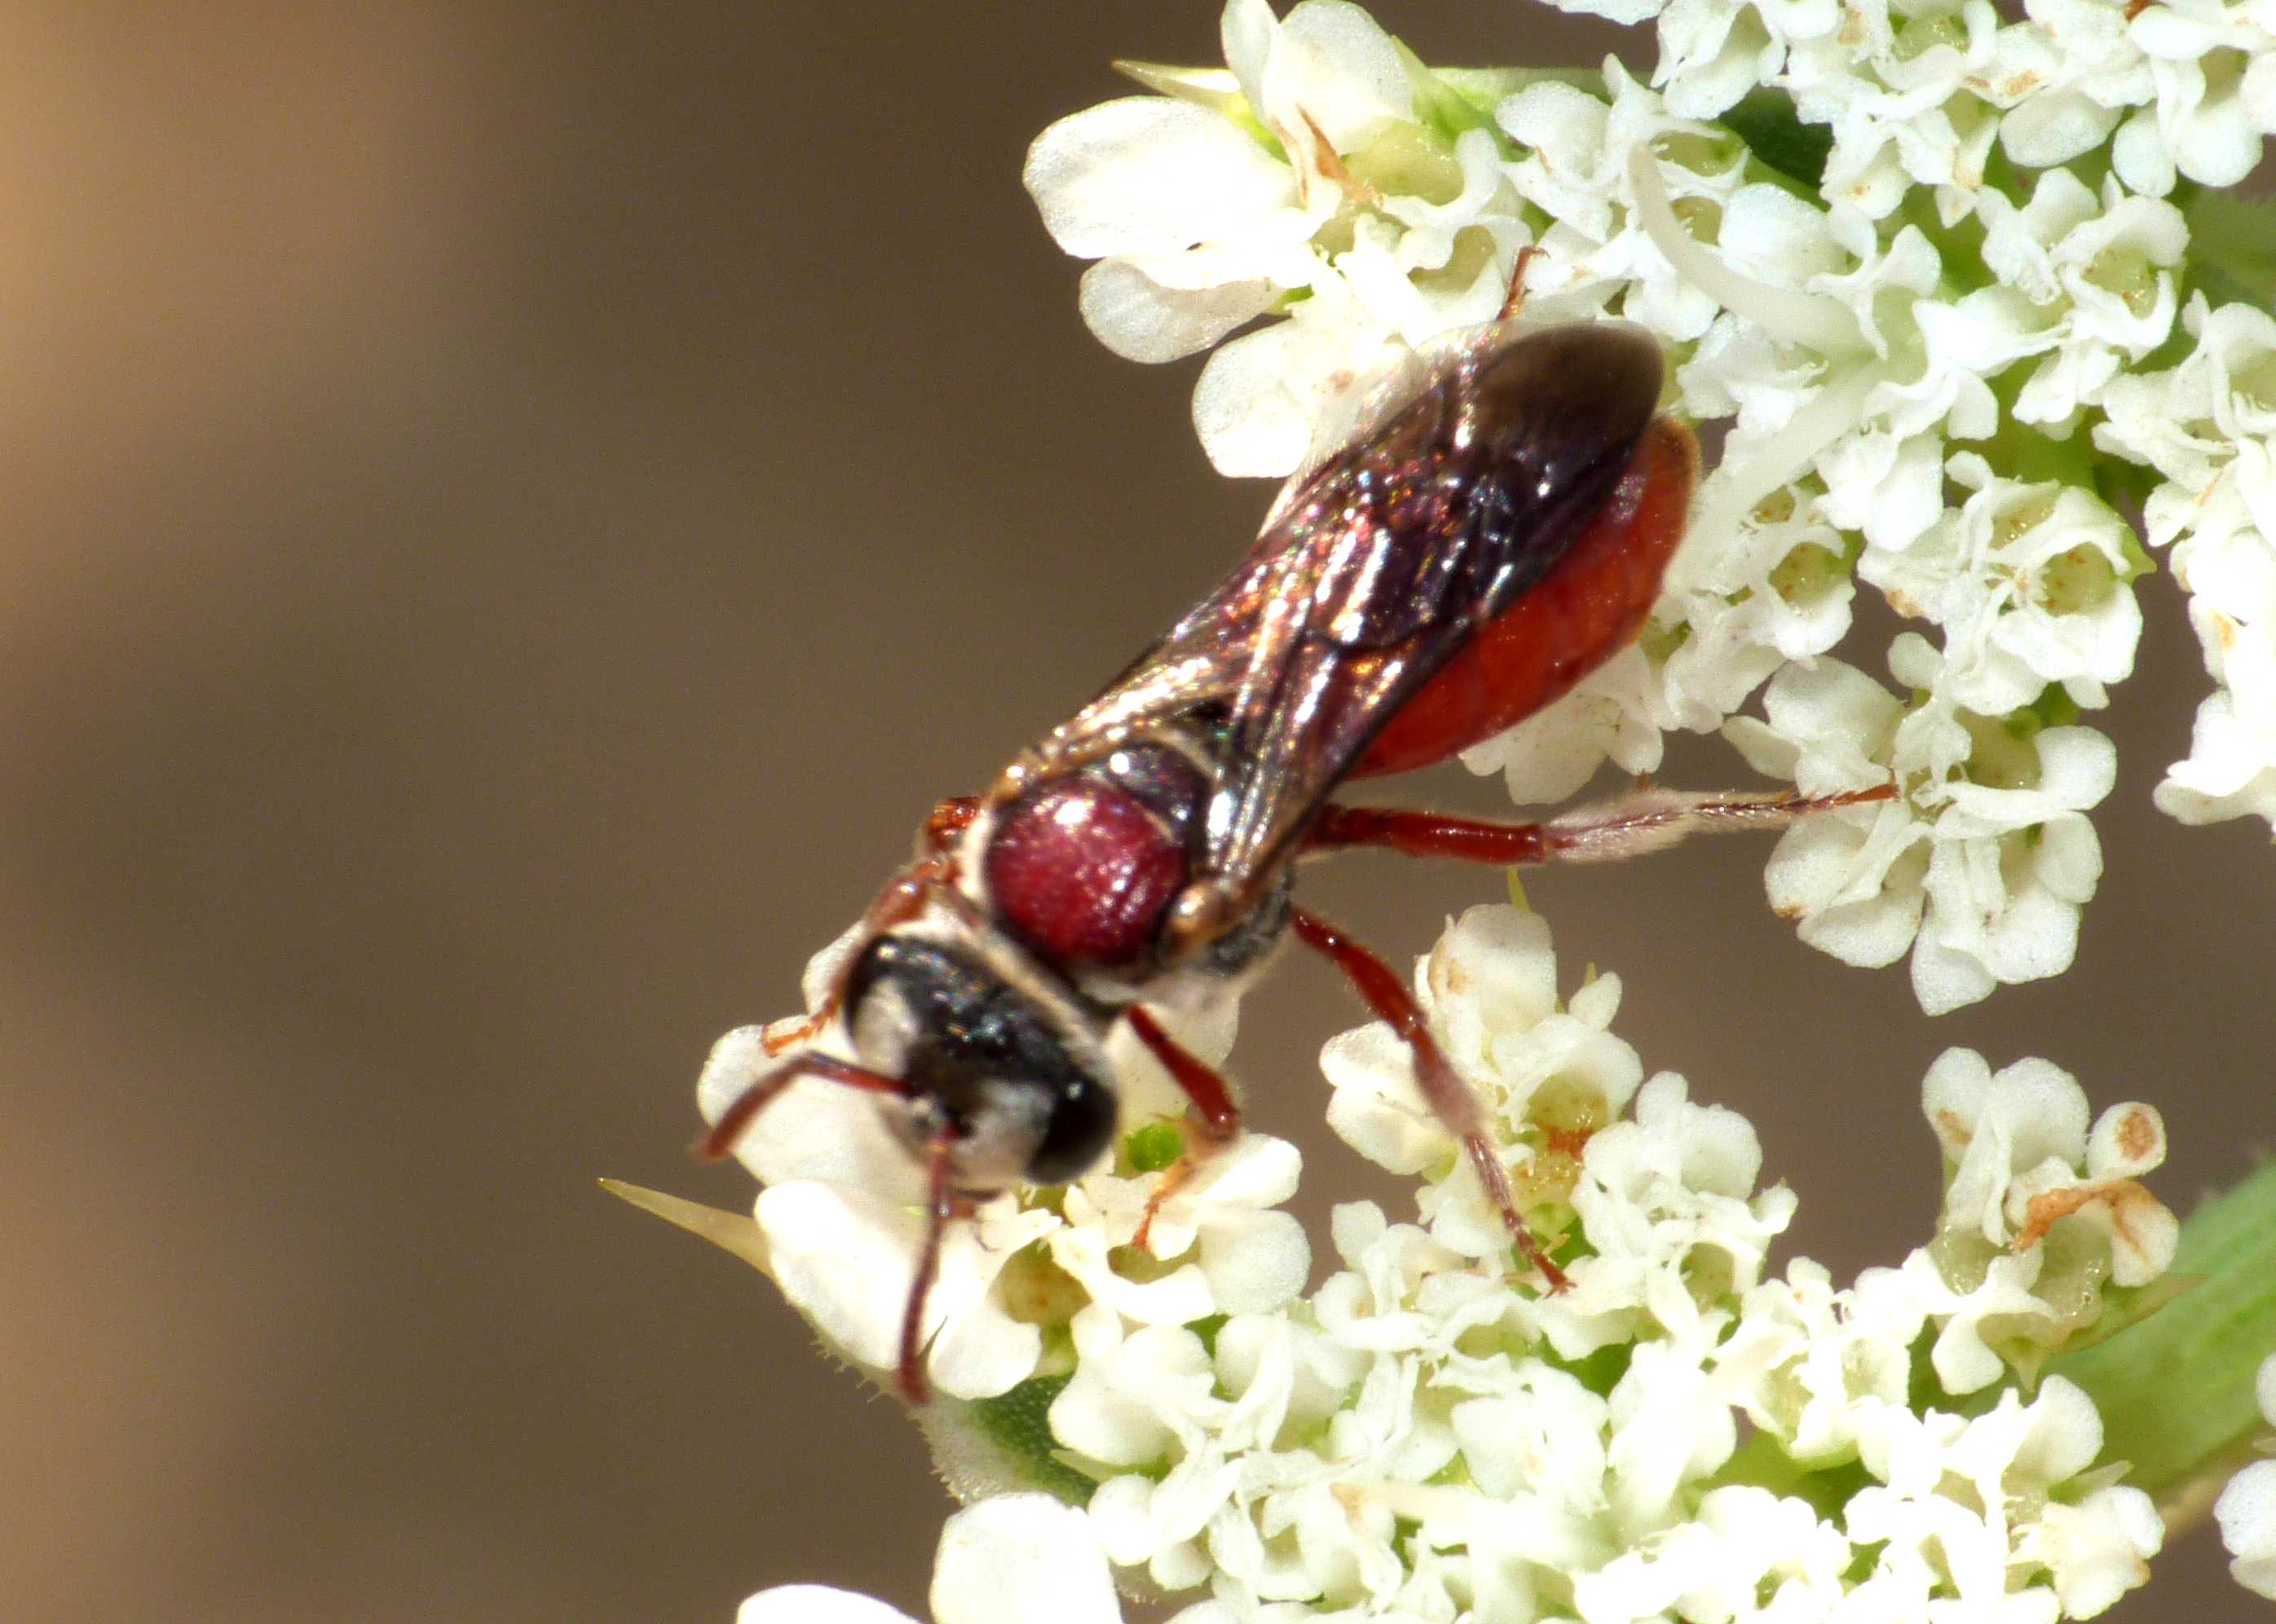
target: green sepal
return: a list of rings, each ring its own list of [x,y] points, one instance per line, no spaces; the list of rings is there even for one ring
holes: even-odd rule
[[[2060,440],[2018,423],[2010,415],[2014,401],[2011,394],[2000,393],[2001,427],[1989,449],[1991,460],[2008,477],[2029,483],[2055,482],[2092,489],[2098,454],[2086,434],[2074,433]],[[2020,381],[2023,369],[2017,368],[2009,376]],[[2021,382],[2016,382],[2014,392],[2020,393]]]
[[[1629,1343],[1610,1343],[1584,1355],[1570,1359],[1561,1358],[1544,1347],[1535,1351],[1544,1362],[1574,1377],[1582,1386],[1600,1397],[1607,1397],[1627,1372],[1635,1347]]]
[[[1096,1481],[1065,1463],[1058,1456],[1059,1446],[1050,1430],[1049,1413],[1052,1403],[1071,1380],[1070,1374],[1033,1377],[998,1396],[958,1404],[945,1400],[980,1437],[999,1452],[1003,1473],[1019,1485],[1047,1492],[1072,1506],[1084,1506],[1097,1486]]]
[[[2169,1273],[2138,1287],[2105,1286],[2100,1294],[2101,1313],[2095,1322],[2066,1342],[2061,1356],[2083,1353],[2139,1324],[2178,1301],[2202,1284],[2200,1277]]]
[[[1875,1480],[1854,1455],[1819,1463],[1805,1463],[1787,1455],[1779,1438],[1765,1430],[1750,1433],[1711,1479],[1713,1486],[1755,1486],[1780,1496],[1802,1499],[1829,1521],[1838,1522],[1848,1500]]]
[[[1415,119],[1449,148],[1461,134],[1471,129],[1483,128],[1494,133],[1498,143],[1505,140],[1492,121],[1495,102],[1470,99],[1431,70],[1401,41],[1392,41],[1407,74],[1413,97]]]
[[[1720,122],[1740,137],[1756,160],[1815,192],[1820,188],[1833,140],[1830,127],[1803,123],[1787,94],[1759,87],[1721,116]]]
[[[1229,1321],[1229,1315],[1218,1312],[1187,1323],[1186,1328],[1195,1335],[1213,1362],[1215,1357],[1218,1335]]]
[[[1477,125],[1490,125],[1499,104],[1515,93],[1538,83],[1551,81],[1569,85],[1601,101],[1608,100],[1601,72],[1582,69],[1440,68],[1427,70],[1430,79],[1469,108],[1468,118]],[[1444,105],[1435,105],[1434,112],[1425,113],[1422,97],[1418,91],[1417,111],[1427,118],[1454,116]]]
[[[2036,700],[2009,718],[2008,726],[2020,737],[2029,738],[2045,728],[2075,725],[2081,717],[2081,709],[2060,683],[2051,683],[2045,687]],[[2019,722],[2027,714],[2032,720],[2029,723]]]
[[[2093,463],[2094,490],[2105,503],[2122,512],[2138,512],[2149,495],[2163,482],[2163,476],[2153,468],[2113,454],[2097,454]],[[2157,572],[2158,565],[2144,548],[2129,521],[2124,543],[2128,564],[2128,581]]]
[[[2058,1358],[2049,1370],[2078,1384],[2095,1401],[2105,1424],[2105,1459],[2130,1462],[2128,1482],[2158,1498],[2234,1456],[2241,1446],[2265,1428],[2255,1395],[2258,1367],[2276,1348],[2276,1164],[2270,1164],[2205,1205],[2184,1225],[2173,1274],[2202,1277],[2194,1287],[2146,1318],[2091,1347]]]
[[[1285,163],[1288,156],[1281,142],[1262,122],[1249,104],[1236,77],[1227,69],[1191,67],[1118,59],[1111,65],[1115,71],[1158,94],[1195,104],[1219,115],[1248,133],[1274,157]]]

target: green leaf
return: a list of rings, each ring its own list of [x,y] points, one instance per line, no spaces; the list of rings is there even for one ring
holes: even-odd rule
[[[2228,1458],[2265,1424],[2257,1407],[2255,1384],[2258,1365],[2276,1349],[2276,1164],[2271,1164],[2206,1204],[2185,1224],[2173,1274],[2203,1277],[2194,1289],[2105,1342],[2054,1361],[2050,1370],[2079,1384],[2096,1402],[2105,1425],[2105,1458],[2131,1462],[2128,1482],[2159,1498]]]

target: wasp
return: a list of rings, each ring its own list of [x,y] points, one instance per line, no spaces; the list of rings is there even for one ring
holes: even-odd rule
[[[1664,360],[1647,334],[1614,322],[1523,329],[1506,320],[1430,358],[1379,395],[1349,437],[1291,481],[1247,556],[1225,580],[1069,720],[1021,754],[982,795],[943,801],[925,823],[913,860],[871,904],[828,994],[806,1021],[770,1029],[773,1059],[720,1115],[697,1150],[720,1157],[794,1079],[809,1074],[875,1095],[926,1174],[929,1223],[902,1322],[898,1379],[905,1398],[922,1403],[925,1308],[945,1226],[975,1201],[1016,1186],[1064,1184],[1099,1163],[1115,1137],[1119,1102],[1104,1040],[1125,1022],[1189,1097],[1188,1153],[1161,1188],[1240,1132],[1240,1111],[1226,1080],[1177,1043],[1151,1012],[1237,989],[1290,936],[1329,960],[1411,1049],[1420,1092],[1476,1171],[1518,1250],[1553,1291],[1564,1279],[1528,1225],[1473,1094],[1441,1051],[1412,991],[1382,960],[1293,896],[1300,864],[1344,850],[1368,848],[1500,865],[1625,854],[1700,831],[1772,823],[1889,792],[1816,800],[1645,794],[1545,823],[1499,823],[1335,801],[1345,782],[1422,768],[1494,735],[1553,701],[1637,634],[1685,528],[1699,457],[1688,429],[1660,411]],[[850,1056],[817,1045],[836,1021]]]

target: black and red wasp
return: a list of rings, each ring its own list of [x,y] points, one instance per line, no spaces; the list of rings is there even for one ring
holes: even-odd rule
[[[1662,355],[1641,330],[1608,322],[1522,330],[1506,321],[1415,367],[1408,382],[1383,394],[1353,438],[1291,483],[1247,557],[1226,580],[1070,720],[1022,754],[984,795],[942,801],[925,824],[915,857],[870,906],[832,989],[813,1015],[770,1045],[781,1057],[724,1110],[698,1150],[719,1157],[797,1076],[814,1075],[881,1096],[896,1132],[924,1164],[930,1221],[901,1327],[899,1378],[905,1397],[922,1403],[924,1309],[945,1224],[972,1200],[1021,1184],[1062,1184],[1094,1166],[1114,1140],[1119,1101],[1103,1040],[1124,1021],[1190,1097],[1193,1155],[1236,1135],[1240,1112],[1225,1079],[1176,1043],[1150,1012],[1251,976],[1286,935],[1324,954],[1412,1049],[1420,1091],[1468,1156],[1520,1250],[1552,1289],[1563,1283],[1520,1210],[1475,1097],[1442,1052],[1405,980],[1341,930],[1293,900],[1299,862],[1357,846],[1502,865],[1627,854],[1699,830],[1771,823],[1858,800],[1643,795],[1544,823],[1509,823],[1335,802],[1339,785],[1435,763],[1508,727],[1563,694],[1638,633],[1685,527],[1698,456],[1689,431],[1661,413]],[[813,1046],[840,1019],[852,1059]]]

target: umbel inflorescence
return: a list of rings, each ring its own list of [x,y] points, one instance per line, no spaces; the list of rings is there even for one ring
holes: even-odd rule
[[[1152,362],[1208,351],[1193,400],[1202,449],[1227,474],[1282,476],[1303,464],[1387,365],[1496,316],[1519,267],[1528,318],[1635,323],[1667,352],[1676,412],[1722,433],[1686,540],[1643,636],[1561,702],[1465,758],[1529,803],[1566,797],[1605,763],[1650,772],[1670,732],[1719,732],[1748,764],[1818,797],[1893,785],[1893,797],[1797,824],[1770,859],[1770,898],[1810,945],[1858,966],[1903,960],[1930,1014],[2068,968],[2102,863],[2090,815],[2113,785],[2113,746],[2084,719],[2130,672],[2154,574],[2186,591],[2212,687],[2157,801],[2188,823],[2276,812],[2276,222],[2234,194],[2276,122],[2276,10],[2265,0],[2045,0],[2009,21],[1987,0],[1621,0],[1575,8],[1658,28],[1655,71],[1430,70],[1355,4],[1231,0],[1221,71],[1129,66],[1148,93],[1080,111],[1043,133],[1026,171],[1046,228],[1083,259],[1081,313],[1116,353]],[[1417,1188],[1412,1214],[1350,1203],[1316,1236],[1283,1210],[1301,1170],[1293,1147],[1257,1134],[1177,1177],[1180,1097],[1135,1043],[1117,1054],[1124,1123],[1111,1163],[1066,1187],[1000,1195],[947,1231],[926,1324],[924,1432],[956,1493],[933,1591],[939,1621],[1113,1619],[1121,1594],[1179,1605],[1185,1624],[1332,1614],[1435,1620],[2037,1620],[2094,1616],[2145,1578],[2171,1516],[2203,1511],[2276,1412],[2276,1271],[2265,1175],[2181,1231],[2140,1180],[2164,1158],[2164,1127],[2150,1104],[2090,1106],[2052,1064],[1947,1051],[1921,1086],[1945,1186],[1936,1232],[1900,1264],[1839,1285],[1818,1264],[1771,1256],[1794,1197],[1764,1177],[1755,1130],[1614,1036],[1618,978],[1559,979],[1545,921],[1498,906],[1456,921],[1416,971],[1415,989],[1569,1285],[1515,1275],[1496,1210],[1416,1092],[1411,1051],[1382,1025],[1344,1034],[1323,1055],[1337,1135]],[[751,1220],[631,1194],[752,1260],[856,1369],[890,1371],[923,1226],[923,1180],[867,1098],[811,1081],[784,1095],[738,1151],[764,1185]],[[2276,1594],[2276,1467],[2248,1466],[2219,1502],[2239,1580]],[[899,1616],[861,1598],[801,1587],[754,1597],[743,1621]],[[701,1088],[714,1119],[765,1063],[755,1028],[722,1040]],[[1161,1012],[1202,1059],[1230,1050],[1230,1008]],[[1876,651],[1851,633],[1859,588],[1879,592],[1904,627]],[[818,1005],[843,942],[808,976]]]
[[[2093,1615],[2143,1577],[2162,1531],[2151,1496],[2107,1472],[2096,1406],[2048,1362],[2116,1328],[2152,1301],[2176,1244],[2174,1219],[2136,1180],[2164,1158],[2163,1125],[2141,1104],[2090,1113],[2076,1082],[2045,1061],[1993,1070],[1973,1051],[1949,1051],[1923,1086],[1949,1182],[1936,1237],[1906,1260],[1840,1288],[1807,1259],[1774,1272],[1768,1254],[1796,1204],[1783,1187],[1763,1188],[1753,1127],[1643,1064],[1610,1029],[1621,989],[1605,975],[1562,995],[1546,922],[1500,905],[1475,909],[1448,930],[1417,976],[1435,1026],[1490,1104],[1497,1139],[1563,1239],[1569,1287],[1551,1294],[1512,1282],[1500,1220],[1415,1092],[1407,1051],[1380,1025],[1345,1034],[1325,1051],[1335,1131],[1372,1161],[1419,1181],[1415,1217],[1400,1222],[1367,1202],[1339,1207],[1322,1253],[1279,1208],[1297,1182],[1294,1148],[1257,1134],[1212,1162],[1160,1210],[1142,1253],[1133,1243],[1156,1182],[1141,1129],[1113,1167],[1058,1191],[999,1199],[955,1236],[937,1300],[925,1430],[951,1485],[986,1510],[970,1536],[1005,1544],[993,1590],[943,1577],[939,1617],[1113,1616],[1107,1564],[1133,1592],[1196,1603],[1188,1624],[1274,1607],[1419,1619],[1921,1619],[1949,1603],[2002,1619]],[[842,1357],[881,1374],[890,1368],[917,1228],[907,1157],[824,1095],[751,1154],[769,1182],[743,1243]],[[1045,1582],[1016,1555],[1023,1544],[1096,1552]],[[727,1039],[707,1079],[716,1091],[747,1074],[743,1033]],[[750,1620],[816,1605],[811,1591],[754,1600]]]

